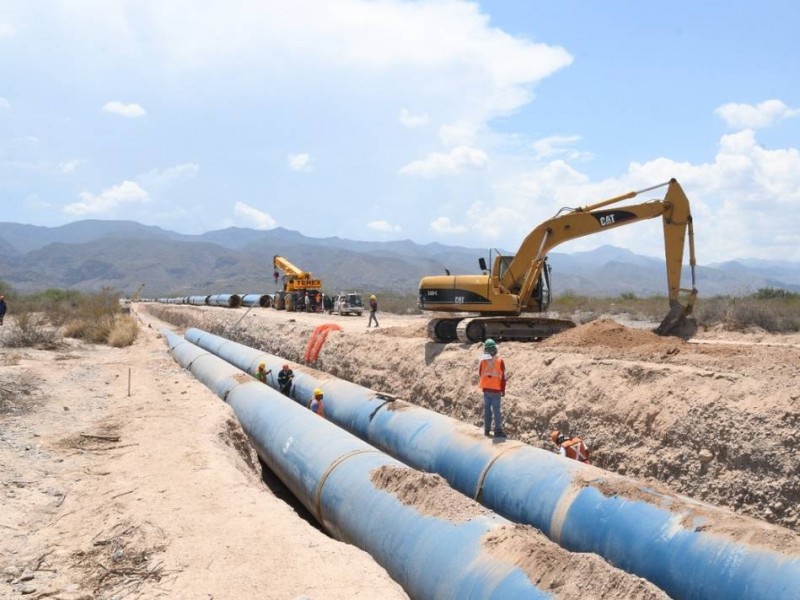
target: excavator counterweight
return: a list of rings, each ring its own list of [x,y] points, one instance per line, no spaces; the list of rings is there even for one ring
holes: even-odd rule
[[[563,242],[661,216],[663,224],[668,296],[670,310],[655,332],[660,335],[673,335],[684,338],[692,337],[697,328],[690,317],[696,299],[694,237],[692,218],[687,197],[676,179],[668,182],[618,196],[585,207],[563,209],[552,218],[540,224],[525,238],[516,254],[511,256],[496,255],[490,272],[481,258],[482,274],[424,277],[419,284],[419,306],[422,310],[452,313],[478,313],[468,316],[437,317],[428,324],[428,336],[436,342],[477,342],[490,338],[498,340],[537,341],[575,326],[572,321],[535,316],[525,316],[525,313],[545,313],[550,303],[550,271],[546,256],[550,250]],[[684,251],[688,239],[692,289],[680,288]],[[658,188],[667,188],[662,198],[635,204],[613,206]]]

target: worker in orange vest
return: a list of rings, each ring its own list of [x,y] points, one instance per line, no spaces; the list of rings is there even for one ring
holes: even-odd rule
[[[503,359],[497,356],[497,345],[493,339],[487,339],[484,344],[484,353],[481,358],[479,366],[479,387],[483,391],[484,405],[484,435],[489,436],[493,417],[494,421],[494,437],[504,437],[501,409],[501,398],[505,395],[506,379],[505,365]]]
[[[551,432],[551,439],[558,448],[560,455],[581,462],[591,464],[589,457],[589,450],[584,441],[579,437],[568,438],[558,431]]]

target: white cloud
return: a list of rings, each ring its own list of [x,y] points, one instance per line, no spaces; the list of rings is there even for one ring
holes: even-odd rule
[[[759,129],[767,127],[781,120],[800,115],[800,109],[792,109],[780,100],[770,99],[755,105],[747,104],[727,103],[715,109],[714,113],[723,119],[729,128],[742,129]]]
[[[300,153],[298,154],[288,154],[287,160],[290,168],[295,171],[307,171],[311,170],[311,156],[307,153]]]
[[[488,155],[481,150],[465,146],[459,146],[446,153],[431,153],[424,160],[414,161],[401,168],[399,173],[410,175],[419,175],[427,178],[431,178],[443,175],[455,175],[461,172],[463,168],[484,168],[488,163]]]
[[[427,125],[430,119],[426,113],[414,114],[406,108],[402,108],[399,116],[399,120],[402,125],[409,128],[415,128]]]
[[[382,232],[398,232],[403,229],[398,225],[394,225],[384,220],[375,220],[367,222],[367,227],[375,231]]]
[[[753,129],[722,136],[713,161],[697,164],[679,162],[663,157],[644,162],[631,163],[626,172],[617,177],[595,181],[563,160],[555,160],[524,174],[512,173],[500,184],[495,185],[491,199],[474,203],[466,212],[466,222],[470,231],[511,251],[539,224],[553,216],[562,207],[579,207],[676,178],[682,185],[690,201],[694,218],[698,262],[702,264],[748,257],[793,260],[800,260],[800,236],[793,215],[800,214],[800,151],[796,148],[768,149],[759,144]],[[613,244],[642,254],[663,258],[663,238],[660,219],[652,219],[570,241],[559,247],[557,251],[571,252],[590,249],[603,244]],[[618,204],[622,206],[662,197],[666,188],[660,188]]]
[[[11,109],[11,105],[8,100],[2,97],[0,97],[0,110],[9,110]]]
[[[128,118],[138,118],[146,115],[145,109],[140,105],[136,103],[129,103],[127,104],[116,101],[109,101],[102,107],[102,111]]]
[[[251,73],[258,71],[297,79],[297,73],[336,75],[336,81],[347,81],[349,91],[362,82],[375,85],[374,76],[383,77],[381,83],[391,82],[398,98],[414,89],[424,93],[429,115],[435,119],[437,112],[475,123],[484,123],[492,117],[517,110],[533,98],[532,86],[573,62],[565,49],[516,37],[492,25],[490,18],[477,3],[454,0],[411,2],[396,0],[296,0],[288,3],[283,0],[232,0],[222,3],[207,3],[198,11],[194,0],[124,4],[110,9],[104,0],[85,0],[79,4],[60,2],[52,11],[52,20],[72,37],[78,47],[104,51],[99,58],[136,60],[178,76],[203,74],[212,71]]]
[[[468,227],[461,225],[454,225],[448,217],[439,217],[430,223],[430,228],[438,234],[456,234],[468,231]]]
[[[137,176],[135,179],[144,186],[148,188],[155,188],[165,186],[194,178],[200,170],[200,165],[193,163],[185,163],[163,169],[154,168],[147,172]]]
[[[66,205],[63,209],[63,213],[71,215],[82,216],[104,214],[109,214],[122,205],[145,202],[150,199],[149,193],[133,181],[125,180],[120,184],[104,189],[98,196],[88,192],[82,192],[78,195],[82,201]]]
[[[73,160],[64,161],[59,164],[59,169],[62,173],[66,174],[71,173],[75,171],[82,161],[78,159],[71,159]]]
[[[237,218],[237,222],[241,223],[243,226],[261,230],[267,230],[277,227],[277,222],[272,216],[249,205],[242,202],[236,202],[234,206],[234,214]]]
[[[581,152],[571,147],[581,140],[581,136],[577,135],[561,136],[556,135],[539,139],[533,142],[533,147],[536,152],[536,158],[539,159],[561,157],[567,160],[573,160],[588,157],[589,153]]]
[[[474,124],[466,123],[445,125],[439,128],[438,136],[441,143],[447,146],[460,146],[473,144],[478,134],[477,128]]]

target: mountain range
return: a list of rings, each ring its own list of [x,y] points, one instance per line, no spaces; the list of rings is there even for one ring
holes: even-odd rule
[[[65,288],[91,291],[109,287],[130,294],[144,282],[143,295],[150,297],[216,293],[262,293],[274,291],[272,257],[277,254],[323,281],[325,290],[332,293],[341,290],[415,292],[420,278],[426,275],[479,273],[478,257],[489,259],[489,250],[444,245],[439,243],[419,244],[409,241],[372,242],[348,240],[336,237],[314,238],[283,228],[260,230],[233,227],[195,235],[182,234],[130,221],[84,220],[53,228],[5,222],[0,224],[0,279],[19,291],[28,292],[49,288]],[[632,293],[642,296],[666,293],[664,262],[660,259],[638,255],[619,247],[603,246],[590,252],[549,253],[554,294],[569,292],[600,296]],[[800,292],[800,263],[750,259],[698,266],[695,274],[701,297],[722,294],[743,295],[768,286]],[[689,269],[684,269],[685,286],[690,286]]]

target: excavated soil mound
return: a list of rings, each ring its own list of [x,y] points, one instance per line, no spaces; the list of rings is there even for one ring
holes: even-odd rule
[[[649,330],[632,328],[610,320],[600,320],[576,327],[540,343],[504,343],[499,346],[511,377],[503,404],[505,429],[511,438],[552,450],[548,435],[555,428],[587,439],[595,466],[637,478],[662,482],[675,492],[800,531],[800,465],[795,451],[800,439],[800,389],[797,384],[800,361],[800,335],[782,336],[760,332],[749,335],[719,331],[700,332],[694,341],[658,337]],[[427,317],[379,314],[381,328],[366,329],[366,318],[282,312],[269,309],[253,310],[244,319],[241,311],[211,308],[167,307],[176,318],[284,357],[298,366],[314,326],[334,321],[344,329],[329,336],[314,368],[479,426],[482,422],[482,400],[476,386],[481,344],[434,344],[423,335]]]

